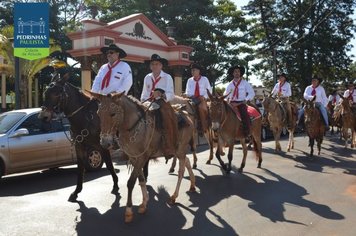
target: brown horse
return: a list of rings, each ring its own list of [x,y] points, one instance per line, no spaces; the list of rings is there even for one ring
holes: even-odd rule
[[[345,140],[345,148],[347,148],[348,144],[348,136],[349,138],[348,131],[350,128],[351,132],[351,148],[355,148],[356,146],[356,115],[352,108],[349,100],[341,95],[339,96],[343,99],[342,100],[340,104],[340,111],[342,123],[342,130],[343,136]]]
[[[179,104],[184,106],[184,108],[188,113],[191,118],[194,122],[194,138],[198,133],[198,129],[197,131],[198,123],[198,118],[197,111],[195,106],[190,100],[190,99],[178,96],[173,97],[175,98],[169,102],[173,105]],[[214,149],[214,147],[217,147],[217,143],[213,133],[211,129],[211,124],[209,120],[209,115],[208,113],[202,121],[203,125],[201,126],[205,127],[203,131],[203,134],[208,143],[210,151],[209,158],[206,163],[207,164],[211,164],[211,160],[213,159]],[[192,148],[193,152],[194,161],[193,168],[196,168],[197,166],[196,145],[195,138],[194,139],[194,143]],[[171,171],[174,171],[175,162],[175,158],[172,164]],[[208,104],[209,103],[205,100],[201,102],[204,103]],[[220,152],[223,156],[224,154],[223,152],[220,148]]]
[[[228,164],[225,164],[221,159],[219,151],[217,151],[215,155],[224,171],[228,174],[231,170],[231,164],[233,157],[233,148],[236,140],[239,140],[242,146],[243,150],[243,158],[239,170],[240,174],[242,172],[246,162],[247,152],[246,138],[243,134],[241,125],[242,126],[241,122],[237,117],[231,105],[230,105],[223,99],[227,96],[218,96],[212,95],[208,90],[209,97],[211,101],[209,109],[210,109],[210,113],[212,125],[212,130],[218,133],[218,145],[221,146],[225,144],[229,147],[228,156]],[[262,158],[261,131],[261,123],[262,125],[261,117],[254,119],[251,123],[251,137],[253,142],[253,146],[258,162],[258,168],[261,168]]]
[[[326,128],[323,119],[319,110],[315,105],[315,100],[316,98],[315,95],[313,99],[309,101],[305,101],[304,114],[304,120],[307,134],[308,134],[309,139],[310,153],[310,157],[313,157],[314,153],[313,149],[315,140],[317,141],[318,155],[320,155],[321,147]]]
[[[281,133],[283,127],[287,127],[287,114],[285,110],[282,106],[282,104],[275,99],[270,96],[264,96],[262,103],[265,110],[268,114],[267,118],[269,122],[270,128],[273,133],[275,141],[275,151],[281,151],[280,138]],[[294,103],[291,103],[292,115],[292,121],[293,125],[292,127],[288,127],[289,137],[287,148],[287,152],[294,148],[294,133],[296,125],[297,116],[296,115],[296,107]]]
[[[132,205],[132,193],[137,177],[141,187],[143,200],[139,208],[139,213],[145,213],[148,201],[148,197],[145,178],[142,169],[149,159],[162,156],[162,133],[161,129],[156,127],[161,123],[156,120],[156,115],[157,111],[148,111],[136,98],[125,96],[124,93],[109,95],[106,96],[93,93],[89,93],[94,97],[100,101],[98,112],[101,122],[101,144],[105,147],[113,145],[117,141],[122,150],[127,154],[132,165],[133,169],[127,184],[128,188],[128,196],[125,214],[125,222],[131,222],[133,218]],[[180,185],[183,177],[185,166],[189,173],[191,182],[190,191],[195,191],[195,177],[192,171],[189,160],[186,156],[186,152],[193,134],[193,123],[187,114],[181,113],[184,124],[180,125],[178,141],[178,145],[176,151],[176,155],[179,161],[178,179],[175,191],[170,198],[169,203],[173,204],[178,196]]]
[[[327,108],[329,117],[329,121],[331,128],[331,135],[333,135],[335,131],[334,132],[334,127],[336,127],[336,132],[338,133],[340,130],[342,126],[340,110],[340,104],[335,105],[330,101],[329,103],[328,101]],[[340,131],[340,140],[342,137],[342,135]]]

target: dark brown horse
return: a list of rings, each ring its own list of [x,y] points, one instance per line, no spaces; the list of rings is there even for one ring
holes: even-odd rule
[[[220,164],[227,174],[231,171],[231,164],[233,157],[233,148],[236,140],[239,140],[242,146],[243,150],[243,158],[238,172],[242,172],[246,162],[247,152],[246,138],[243,134],[242,129],[241,130],[242,125],[241,121],[237,118],[236,114],[231,106],[223,99],[227,96],[222,96],[218,97],[213,95],[208,92],[211,102],[209,107],[210,111],[212,125],[212,129],[218,134],[219,140],[219,146],[226,145],[229,147],[228,156],[229,163],[227,165],[221,160],[219,151],[216,152],[216,156]],[[258,168],[261,168],[262,158],[261,131],[262,124],[261,117],[254,119],[251,123],[251,135],[253,146],[258,162]]]
[[[44,93],[45,99],[40,117],[46,119],[51,119],[57,113],[61,113],[63,112],[70,122],[70,128],[77,157],[78,174],[77,181],[77,185],[75,190],[69,197],[68,201],[75,202],[79,193],[81,192],[83,185],[84,173],[85,171],[84,160],[87,156],[88,147],[92,147],[96,150],[99,150],[104,159],[107,168],[110,172],[114,183],[112,193],[117,193],[119,188],[118,185],[118,178],[114,169],[110,153],[107,149],[102,148],[100,144],[100,122],[97,113],[98,105],[96,101],[91,100],[71,84],[67,82],[68,77],[64,76],[62,79],[54,78]]]
[[[157,120],[156,111],[147,110],[138,100],[132,97],[125,96],[124,93],[116,94],[111,94],[106,96],[93,93],[89,93],[94,97],[100,101],[98,112],[101,122],[101,144],[105,147],[113,145],[117,142],[122,150],[126,153],[133,167],[133,170],[127,183],[128,191],[128,196],[125,214],[125,222],[131,222],[133,219],[132,204],[132,192],[138,177],[142,192],[142,202],[139,208],[139,213],[143,213],[147,210],[148,196],[146,186],[146,181],[142,169],[149,159],[163,156],[162,149],[162,129],[157,127],[161,124]],[[178,179],[175,191],[168,201],[173,204],[178,196],[180,186],[184,173],[185,167],[187,168],[190,175],[191,186],[189,191],[195,191],[195,177],[192,171],[189,160],[186,156],[187,149],[193,133],[193,123],[187,114],[181,112],[182,123],[179,129],[178,145],[175,154],[179,161]]]
[[[304,119],[307,135],[308,133],[309,139],[310,153],[310,157],[313,157],[314,153],[313,149],[315,140],[317,141],[318,155],[320,155],[321,147],[326,128],[323,119],[319,110],[315,105],[315,100],[316,98],[315,95],[313,99],[309,101],[305,101],[304,114]]]

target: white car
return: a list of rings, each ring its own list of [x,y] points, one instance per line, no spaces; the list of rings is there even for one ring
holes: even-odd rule
[[[16,173],[39,170],[63,166],[76,164],[77,160],[74,147],[70,141],[69,122],[65,119],[51,120],[51,122],[45,122],[37,117],[41,109],[39,108],[31,108],[27,109],[15,110],[0,114],[0,178],[5,175]],[[103,163],[103,159],[100,152],[88,147],[88,155],[85,161],[85,168],[90,171],[100,169]]]

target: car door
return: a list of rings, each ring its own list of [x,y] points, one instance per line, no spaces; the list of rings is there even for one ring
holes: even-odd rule
[[[10,161],[11,169],[18,171],[23,170],[32,170],[40,168],[44,168],[49,166],[56,161],[56,145],[57,147],[55,133],[51,131],[51,124],[44,122],[38,118],[38,114],[36,113],[26,118],[13,132],[22,128],[26,128],[30,134],[16,137],[11,137],[11,133],[8,140],[8,144],[10,156]]]
[[[69,121],[65,118],[60,118],[62,119],[57,119],[51,120],[51,125],[52,129],[51,130],[55,133],[56,151],[57,163],[60,164],[76,163],[76,158],[74,153],[75,149],[70,140],[71,139],[69,130],[70,128]]]

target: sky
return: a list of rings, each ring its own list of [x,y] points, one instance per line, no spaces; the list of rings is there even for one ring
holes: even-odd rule
[[[352,59],[354,60],[352,61],[356,61],[356,35],[354,32],[354,37],[351,41],[351,43],[353,46],[353,48],[350,53],[354,55]],[[234,2],[238,9],[248,4],[249,0],[232,0],[230,1]],[[251,78],[250,81],[253,85],[262,85],[262,82],[254,76],[252,74],[252,76],[248,78]],[[353,21],[356,22],[356,10],[353,16]]]

